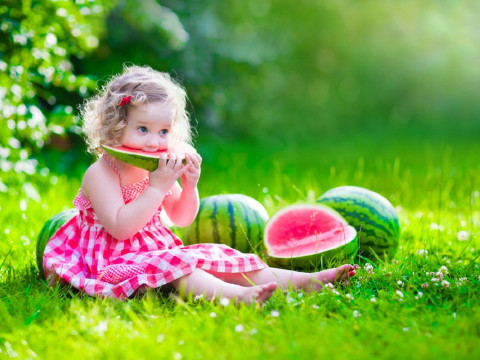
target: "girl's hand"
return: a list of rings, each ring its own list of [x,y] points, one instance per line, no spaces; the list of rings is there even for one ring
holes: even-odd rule
[[[202,157],[197,153],[185,153],[186,164],[184,167],[184,171],[180,177],[181,182],[183,191],[193,191],[196,187],[200,176]]]
[[[167,161],[167,154],[162,154],[159,160],[158,168],[152,172],[149,173],[149,177],[150,185],[151,186],[159,190],[165,194],[173,187],[179,177],[180,177],[188,170],[188,166],[183,166],[182,159],[177,157],[175,154],[171,153]]]

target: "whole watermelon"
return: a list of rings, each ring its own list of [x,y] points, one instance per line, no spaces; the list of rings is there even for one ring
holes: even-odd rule
[[[43,267],[43,257],[46,245],[49,240],[56,232],[62,225],[69,221],[72,217],[78,213],[78,210],[74,209],[68,209],[62,211],[59,213],[52,216],[44,225],[39,234],[37,239],[36,250],[36,255],[37,265],[41,276],[45,278]]]
[[[256,200],[243,194],[223,194],[206,197],[202,199],[200,203],[199,211],[195,220],[190,226],[184,229],[182,240],[185,245],[190,245],[200,243],[218,243],[227,245],[242,252],[250,252],[256,250],[257,246],[262,243],[264,227],[268,219],[268,215],[264,207]]]
[[[387,258],[392,259],[398,247],[400,232],[400,227],[398,215],[391,203],[386,198],[375,192],[361,187],[351,186],[340,186],[327,191],[317,199],[317,202],[328,206],[339,212],[349,224],[355,227],[358,233],[359,243],[359,254],[372,260],[376,259],[375,254],[382,258]]]

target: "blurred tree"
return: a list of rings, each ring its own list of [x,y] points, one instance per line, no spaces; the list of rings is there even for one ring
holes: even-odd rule
[[[397,129],[423,126],[430,132],[447,128],[473,133],[472,126],[478,128],[480,113],[480,104],[476,99],[475,90],[480,84],[480,49],[478,43],[480,5],[468,0],[452,3],[429,0],[421,2],[409,0],[399,4],[392,2],[341,0],[337,1],[285,0],[244,1],[164,0],[154,6],[155,0],[151,0],[144,5],[127,1],[110,15],[107,34],[96,52],[79,64],[86,72],[101,75],[119,72],[124,62],[147,64],[164,71],[172,71],[181,76],[193,105],[192,110],[200,125],[217,134],[253,137],[263,141],[277,137],[287,142],[317,141],[321,136],[386,127]],[[168,14],[167,21],[157,19],[161,13]]]
[[[79,102],[96,84],[87,74],[76,75],[71,61],[72,57],[81,58],[97,47],[99,42],[98,36],[103,31],[105,18],[113,4],[113,0],[91,1],[82,0],[70,1],[65,0],[53,1],[29,0],[17,1],[5,0],[0,3],[0,114],[2,118],[0,125],[0,179],[6,179],[12,172],[32,174],[36,171],[36,161],[30,157],[44,146],[45,142],[51,134],[63,134],[65,130],[73,126],[74,109],[70,104]]]
[[[145,39],[150,32],[154,37],[163,36],[167,41],[165,48],[180,49],[189,37],[173,12],[160,6],[153,0],[138,1],[132,0],[61,0],[53,1],[27,0],[19,1],[5,0],[0,3],[0,116],[2,120],[0,126],[0,191],[6,189],[2,182],[12,174],[33,174],[37,169],[38,161],[46,162],[60,172],[73,171],[72,162],[78,159],[79,154],[71,150],[71,141],[78,141],[79,128],[76,124],[76,108],[82,100],[96,90],[96,80],[109,73],[106,69],[108,62],[102,66],[99,62],[105,56],[99,56],[94,63],[93,69],[101,68],[102,72],[95,71],[89,72],[81,65],[90,54],[101,45],[106,26],[106,20],[112,10],[122,15],[118,29],[123,29],[125,24],[134,24]],[[112,31],[117,38],[126,35],[119,31]],[[46,145],[58,151],[42,151]],[[102,47],[96,54],[101,54],[106,48]]]

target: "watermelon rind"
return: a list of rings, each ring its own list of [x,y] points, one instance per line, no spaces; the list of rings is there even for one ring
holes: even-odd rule
[[[188,227],[183,230],[182,242],[186,245],[190,245],[202,243],[213,243],[224,244],[242,252],[255,252],[258,246],[262,244],[264,227],[269,217],[267,212],[261,203],[251,197],[241,194],[220,194],[203,198],[200,203],[199,211],[193,223]]]
[[[317,200],[318,203],[326,205],[339,212],[347,221],[351,225],[355,227],[358,233],[359,241],[359,251],[360,255],[374,261],[379,258],[382,260],[393,258],[398,247],[400,234],[400,224],[397,212],[391,203],[383,196],[371,190],[365,188],[354,186],[341,186],[329,190],[320,196]]]
[[[350,226],[342,216],[337,212],[329,207],[317,204],[297,204],[285,207],[277,212],[271,217],[266,226],[264,232],[264,244],[267,262],[270,266],[283,268],[286,269],[310,271],[314,270],[327,268],[344,261],[350,261],[354,259],[358,251],[358,240],[357,233],[354,227]],[[276,226],[277,218],[281,218],[286,213],[298,210],[302,210],[306,209],[319,211],[337,220],[340,225],[344,228],[344,234],[350,234],[347,238],[344,237],[340,242],[328,249],[321,251],[315,251],[310,254],[291,256],[280,256],[276,254],[273,246],[271,246],[268,234],[271,227]]]
[[[36,256],[37,266],[39,270],[41,277],[45,277],[43,266],[43,258],[46,246],[51,237],[57,232],[59,228],[65,224],[77,214],[78,214],[78,210],[74,209],[68,209],[54,215],[48,220],[46,222],[42,228],[38,236],[36,246]]]
[[[102,145],[103,149],[108,153],[118,159],[126,163],[134,166],[140,168],[144,169],[150,172],[155,171],[158,167],[159,157],[162,152],[155,152],[150,155],[144,152],[142,153],[135,152],[135,150],[133,149],[129,151],[126,147],[119,147],[104,145]],[[194,148],[187,144],[183,145],[188,152],[191,149],[195,152]],[[183,155],[182,160],[184,164],[186,163],[184,157],[184,152],[179,155]],[[186,148],[188,145],[188,149]]]

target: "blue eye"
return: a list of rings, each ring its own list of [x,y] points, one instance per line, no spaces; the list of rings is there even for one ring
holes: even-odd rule
[[[141,133],[147,133],[148,131],[146,127],[144,126],[142,126],[138,128],[138,131]]]
[[[167,135],[168,134],[168,130],[166,129],[164,129],[160,131],[161,135]]]

